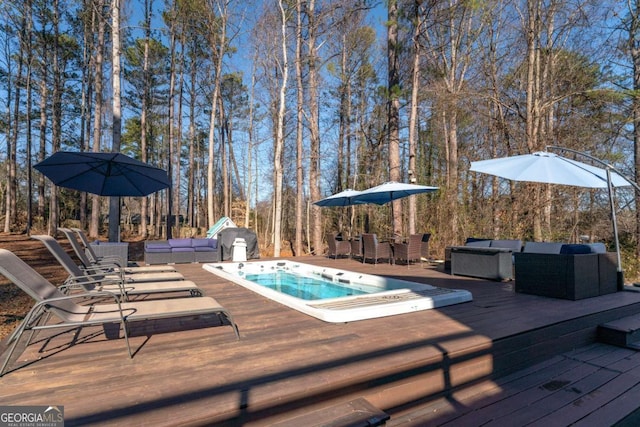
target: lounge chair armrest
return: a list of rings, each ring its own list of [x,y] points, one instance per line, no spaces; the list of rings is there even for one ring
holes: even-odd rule
[[[121,309],[120,305],[121,301],[120,299],[120,295],[113,292],[107,291],[94,291],[90,292],[85,292],[66,295],[63,297],[59,297],[49,298],[45,300],[37,302],[33,307],[51,305],[50,303],[52,302],[70,300],[81,298],[85,301],[88,299],[98,299],[106,297],[110,297],[114,299],[114,302],[118,304],[120,310]]]
[[[109,260],[104,261],[106,262],[100,262],[92,266],[103,268],[117,270],[119,270],[121,267],[118,263],[109,261]]]
[[[118,275],[120,280],[123,282],[126,282],[126,278],[124,269],[103,268],[103,266],[99,265],[93,265],[89,267],[85,267],[81,266],[80,267],[86,276],[100,277],[100,276],[104,277],[106,275]]]
[[[69,277],[65,283],[76,285],[89,284],[99,285],[112,284],[124,284],[125,282],[121,278],[111,277],[105,277],[104,274],[88,274],[82,275]]]
[[[120,268],[124,266],[125,268],[126,266],[121,257],[116,255],[104,255],[106,256],[102,256],[98,257],[98,263],[103,266],[103,263],[107,263],[112,264]]]

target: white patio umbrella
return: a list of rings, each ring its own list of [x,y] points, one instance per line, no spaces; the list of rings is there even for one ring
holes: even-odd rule
[[[605,169],[596,167],[570,159],[545,151],[522,155],[471,162],[471,171],[484,173],[516,181],[522,181],[565,185],[589,188],[608,188],[617,256],[619,280],[622,281],[622,270],[617,229],[617,225],[612,191],[612,187],[620,187],[633,185],[626,178],[612,171],[610,165]],[[600,161],[586,154],[567,149],[565,150],[584,155],[596,161]],[[561,147],[549,147],[561,149]]]
[[[566,185],[589,188],[608,188],[607,170],[573,160],[548,152],[537,152],[532,154],[522,155],[472,162],[470,170],[493,175],[512,180]],[[611,172],[611,183],[614,187],[627,186],[631,185],[624,178],[616,173]]]

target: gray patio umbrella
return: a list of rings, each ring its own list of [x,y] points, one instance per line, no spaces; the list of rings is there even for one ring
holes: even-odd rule
[[[170,186],[170,182],[167,172],[161,169],[119,153],[97,152],[76,152],[58,151],[33,167],[49,178],[55,185],[103,196],[129,197],[137,197],[146,196]]]
[[[341,206],[339,207],[350,206],[356,204],[353,200],[353,198],[362,192],[350,189],[347,189],[340,192],[327,197],[318,201],[314,202],[315,205],[323,207],[330,207]]]
[[[522,155],[471,162],[470,171],[484,173],[512,180],[574,186],[588,188],[607,188],[609,192],[609,197],[615,241],[618,265],[619,281],[622,281],[622,270],[614,202],[613,201],[612,187],[620,187],[632,185],[627,179],[617,173],[613,172],[609,166],[605,169],[599,168],[545,151]],[[573,150],[565,149],[565,150],[584,155],[592,159],[598,160],[590,156]],[[549,147],[561,149],[561,147]]]

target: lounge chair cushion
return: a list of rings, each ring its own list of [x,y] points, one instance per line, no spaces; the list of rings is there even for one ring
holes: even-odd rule
[[[200,239],[194,238],[191,242],[192,247],[197,251],[217,251],[217,239]]]
[[[162,242],[146,242],[145,245],[145,251],[148,252],[170,252],[171,250],[171,245],[169,245],[169,243],[165,241],[160,241]]]

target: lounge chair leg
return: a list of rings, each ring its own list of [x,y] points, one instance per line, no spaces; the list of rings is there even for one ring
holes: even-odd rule
[[[234,330],[237,340],[241,339],[240,338],[239,330],[236,324],[231,315],[228,311],[224,310],[226,311],[221,312],[227,319]]]
[[[128,335],[128,326],[126,322],[127,321],[123,319],[122,324],[123,332],[129,356],[132,360],[133,356],[130,345]]]

